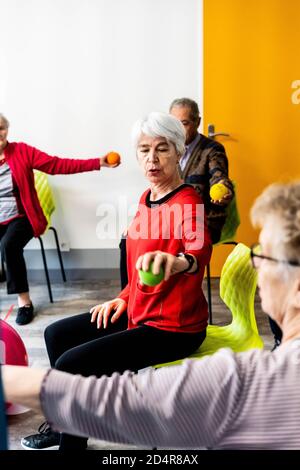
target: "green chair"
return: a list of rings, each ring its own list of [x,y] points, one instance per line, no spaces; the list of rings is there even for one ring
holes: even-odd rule
[[[236,185],[233,181],[234,192],[234,196],[228,205],[226,209],[226,220],[221,233],[220,241],[213,246],[217,246],[222,244],[237,245],[237,241],[234,241],[236,234],[236,232],[240,224],[240,218],[237,205],[236,190]],[[211,284],[210,267],[209,263],[206,267],[207,293],[207,297],[209,317],[209,323],[212,324],[212,305]]]
[[[48,228],[51,222],[51,216],[55,209],[55,205],[52,191],[49,185],[48,180],[48,175],[40,171],[34,170],[34,179],[35,187],[41,207],[46,218],[48,223]]]
[[[232,322],[227,326],[208,325],[207,330],[207,337],[197,351],[188,358],[197,359],[207,355],[211,355],[221,348],[229,348],[236,352],[245,351],[254,348],[263,348],[263,342],[258,332],[255,316],[254,305],[254,301],[257,282],[257,274],[250,262],[250,249],[243,244],[239,243],[228,257],[223,267],[220,280],[220,296],[232,313]],[[154,368],[181,363],[182,359],[170,363],[158,365]]]
[[[51,216],[55,209],[55,205],[53,196],[52,191],[49,185],[47,176],[45,173],[38,171],[34,171],[35,185],[39,201],[43,211],[48,223],[46,230],[47,231],[48,229],[52,231],[54,235],[58,257],[62,276],[64,282],[66,282],[66,278],[59,242],[57,232],[55,228],[51,224]],[[38,238],[40,243],[41,251],[47,284],[50,302],[53,303],[53,298],[51,286],[45,251],[43,241],[40,235]]]
[[[236,232],[240,224],[240,218],[237,205],[236,190],[236,185],[233,181],[234,190],[235,194],[233,198],[228,205],[226,211],[226,220],[222,230],[220,241],[215,245],[222,244],[231,243],[234,239],[236,235]]]

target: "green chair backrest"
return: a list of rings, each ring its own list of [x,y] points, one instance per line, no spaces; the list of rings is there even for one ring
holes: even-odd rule
[[[255,320],[254,301],[257,284],[257,272],[252,266],[250,260],[250,249],[240,242],[234,249],[228,257],[222,269],[220,281],[220,296],[232,313],[233,323],[239,323],[252,328],[252,330],[258,333],[257,325]]]
[[[231,241],[235,239],[236,232],[240,224],[240,218],[237,206],[236,188],[236,184],[233,182],[234,189],[235,193],[233,198],[228,205],[226,210],[226,214],[227,214],[225,223],[222,230],[220,241],[216,245],[223,243]]]
[[[55,209],[55,205],[53,196],[52,191],[49,185],[48,180],[47,174],[39,171],[34,171],[35,185],[39,201],[41,205],[44,214],[47,220],[49,226],[51,222],[51,216]]]
[[[250,262],[250,249],[243,244],[239,243],[234,249],[227,259],[224,265],[221,273],[220,286],[220,296],[232,313],[232,322],[226,326],[210,325],[207,326],[207,334],[206,338],[198,350],[189,356],[189,358],[196,359],[215,353],[218,350],[225,347],[230,348],[236,352],[245,351],[254,348],[263,348],[263,342],[258,332],[255,316],[254,305],[254,300],[257,283],[257,274]],[[182,360],[155,365],[156,368],[170,365],[179,364]]]

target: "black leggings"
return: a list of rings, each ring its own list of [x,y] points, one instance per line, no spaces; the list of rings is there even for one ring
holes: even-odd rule
[[[124,289],[128,283],[127,261],[127,259],[126,238],[127,237],[122,236],[122,237],[119,244],[120,252],[120,275],[121,289]]]
[[[6,225],[0,225],[1,255],[5,264],[7,287],[7,293],[10,294],[29,292],[27,277],[27,272],[23,253],[23,249],[25,246],[34,236],[32,227],[26,217],[21,217],[13,220]]]
[[[185,333],[171,332],[143,325],[133,329],[127,330],[127,317],[125,312],[114,325],[109,323],[106,329],[97,329],[96,324],[90,322],[91,316],[88,312],[58,321],[47,327],[45,331],[45,339],[51,366],[57,369],[74,374],[80,374],[84,376],[95,375],[99,377],[103,375],[110,375],[114,372],[122,373],[126,370],[137,372],[138,370],[158,363],[169,362],[187,357],[197,349],[205,339],[206,331],[195,333]],[[68,450],[86,448],[86,439],[63,434],[61,438],[60,450]]]

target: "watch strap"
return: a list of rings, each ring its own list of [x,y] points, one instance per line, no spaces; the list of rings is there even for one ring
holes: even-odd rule
[[[189,264],[187,268],[179,273],[182,273],[180,274],[190,271],[195,262],[195,260],[193,256],[187,253],[180,253],[176,256],[179,257],[183,257],[187,260]]]

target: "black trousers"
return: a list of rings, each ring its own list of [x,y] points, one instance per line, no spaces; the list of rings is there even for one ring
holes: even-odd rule
[[[6,272],[7,292],[9,294],[28,292],[29,290],[27,278],[27,273],[23,250],[25,246],[34,236],[32,227],[26,217],[22,217],[13,220],[6,225],[0,225],[0,232],[1,254],[2,258],[5,263]]]
[[[136,372],[140,369],[159,363],[168,362],[187,357],[195,351],[205,339],[206,331],[198,333],[177,333],[146,326],[141,326],[131,330],[127,330],[127,316],[125,312],[114,325],[109,323],[106,329],[97,329],[96,324],[90,322],[91,315],[87,313],[60,320],[47,327],[45,331],[45,340],[51,366],[57,369],[74,374],[80,374],[84,376],[96,375],[98,377],[105,375],[109,376],[114,372],[122,372],[129,370]],[[60,450],[85,449],[87,439],[61,434]]]
[[[120,275],[121,289],[124,289],[128,283],[127,261],[126,238],[126,237],[122,236],[122,237],[119,244],[120,252]]]

